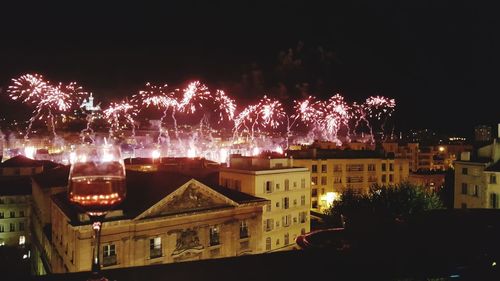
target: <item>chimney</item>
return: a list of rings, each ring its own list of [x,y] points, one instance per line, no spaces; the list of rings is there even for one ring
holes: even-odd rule
[[[461,152],[460,159],[462,161],[470,161],[470,157],[471,153],[468,151],[464,152]]]

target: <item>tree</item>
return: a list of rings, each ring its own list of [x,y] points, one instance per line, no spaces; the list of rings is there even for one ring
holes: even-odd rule
[[[394,186],[380,186],[376,185],[371,188],[368,194],[358,194],[349,189],[341,195],[341,199],[333,204],[327,212],[332,218],[334,222],[342,221],[349,224],[366,223],[376,224],[383,223],[393,223],[397,221],[405,221],[410,216],[434,209],[442,209],[443,205],[438,195],[434,192],[428,191],[424,187],[414,185],[407,182]]]

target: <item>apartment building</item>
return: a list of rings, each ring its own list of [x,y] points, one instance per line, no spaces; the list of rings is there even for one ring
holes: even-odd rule
[[[328,150],[310,149],[307,150],[291,152],[295,166],[307,167],[311,172],[311,208],[316,211],[323,211],[331,206],[334,200],[338,199],[341,193],[347,189],[351,189],[360,193],[367,193],[372,185],[395,185],[407,180],[409,175],[409,164],[407,159],[388,158],[381,154],[374,151],[366,150]]]
[[[310,231],[310,172],[308,168],[296,167],[292,159],[279,157],[244,157],[237,155],[232,155],[230,159],[230,167],[220,169],[219,176],[220,185],[255,196],[267,199],[267,204],[263,207],[262,220],[263,229],[262,240],[265,251],[273,251],[293,248],[295,244],[295,237]]]
[[[460,160],[455,162],[455,177],[454,208],[499,208],[500,184],[499,186],[500,172],[500,144],[498,139],[495,139],[492,144],[481,147],[475,153],[466,152],[461,155]]]

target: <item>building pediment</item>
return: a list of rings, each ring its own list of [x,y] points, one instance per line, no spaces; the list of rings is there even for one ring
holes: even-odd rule
[[[163,216],[186,213],[205,210],[216,209],[224,207],[233,207],[238,205],[237,203],[196,180],[192,179],[164,198],[156,204],[141,214],[135,219]]]

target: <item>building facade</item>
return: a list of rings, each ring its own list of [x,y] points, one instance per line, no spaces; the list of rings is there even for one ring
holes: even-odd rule
[[[500,179],[500,145],[495,138],[492,144],[482,147],[472,156],[471,153],[463,153],[460,159],[455,162],[455,174],[454,205],[455,208],[499,208],[498,200],[500,195],[500,187],[497,180]]]
[[[221,169],[219,176],[219,183],[223,186],[269,200],[263,209],[262,220],[263,232],[262,236],[263,250],[270,251],[289,249],[295,246],[295,237],[310,231],[310,173],[308,169],[294,167],[293,159],[285,158],[271,158],[231,156],[230,167]]]
[[[311,172],[311,209],[321,212],[329,208],[334,201],[341,197],[339,195],[347,189],[351,189],[359,193],[367,193],[372,185],[395,185],[407,180],[409,175],[409,164],[407,159],[392,159],[383,157],[373,151],[324,151],[318,150],[314,153],[304,154],[299,154],[294,157],[294,165],[308,168]]]
[[[30,241],[30,230],[29,232],[30,218],[31,190],[31,182],[29,177],[19,176],[14,176],[12,177],[0,177],[0,246],[20,246],[29,245]]]
[[[127,171],[127,198],[119,209],[113,211],[108,214],[102,228],[101,239],[101,262],[103,269],[137,266],[253,254],[262,252],[262,209],[267,200],[220,187],[210,187],[192,178],[167,172],[143,173]],[[87,216],[78,212],[69,203],[65,192],[52,196],[51,214],[51,240],[53,247],[53,253],[50,261],[52,272],[70,272],[90,270],[92,256],[92,232],[90,222]]]

